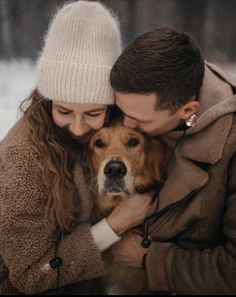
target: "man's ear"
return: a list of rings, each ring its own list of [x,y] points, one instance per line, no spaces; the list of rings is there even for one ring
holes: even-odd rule
[[[156,138],[154,139],[150,137],[148,139],[146,150],[146,157],[147,165],[151,174],[154,179],[155,180],[160,181],[163,177],[164,179],[164,175],[166,168],[166,166],[170,156],[170,150],[166,143],[160,138]]]
[[[200,107],[200,103],[199,102],[195,100],[195,97],[191,97],[189,101],[182,106],[178,111],[179,114],[181,119],[186,120],[192,115],[197,113]]]

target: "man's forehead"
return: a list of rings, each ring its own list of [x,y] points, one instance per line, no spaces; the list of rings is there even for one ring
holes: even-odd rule
[[[155,111],[156,99],[156,94],[146,95],[130,93],[127,94],[123,93],[119,93],[117,92],[115,96],[115,101],[118,107],[128,116],[133,119],[137,119],[143,121],[147,121],[152,115]]]

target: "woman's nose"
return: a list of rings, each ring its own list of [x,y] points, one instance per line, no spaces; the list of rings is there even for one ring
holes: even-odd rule
[[[123,121],[123,125],[129,128],[133,128],[131,129],[137,128],[138,125],[138,121],[137,121],[126,116],[125,116]]]
[[[82,118],[78,118],[80,119],[75,119],[71,124],[69,127],[69,129],[72,134],[77,137],[84,135],[87,131],[87,126]]]

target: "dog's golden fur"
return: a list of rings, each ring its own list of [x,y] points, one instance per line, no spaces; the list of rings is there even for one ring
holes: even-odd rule
[[[98,199],[98,210],[100,217],[104,217],[108,215],[117,204],[123,199],[127,199],[132,195],[138,192],[139,189],[146,188],[158,181],[160,181],[162,173],[169,155],[169,152],[164,142],[159,139],[153,139],[135,130],[124,127],[118,120],[109,127],[105,127],[94,134],[90,141],[89,146],[92,164],[93,169],[97,177]],[[108,263],[109,271],[107,275],[103,280],[104,290],[104,294],[137,294],[146,283],[146,278],[144,270],[126,267],[116,264],[107,256],[104,257]],[[114,161],[126,168],[119,178],[110,178],[106,174],[106,165]]]

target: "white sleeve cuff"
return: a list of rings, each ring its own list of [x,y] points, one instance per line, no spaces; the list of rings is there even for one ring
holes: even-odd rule
[[[116,242],[120,240],[122,238],[118,236],[117,235],[108,224],[105,218],[103,219],[91,227],[91,231],[93,239],[94,239],[95,243],[101,252],[108,248]]]

